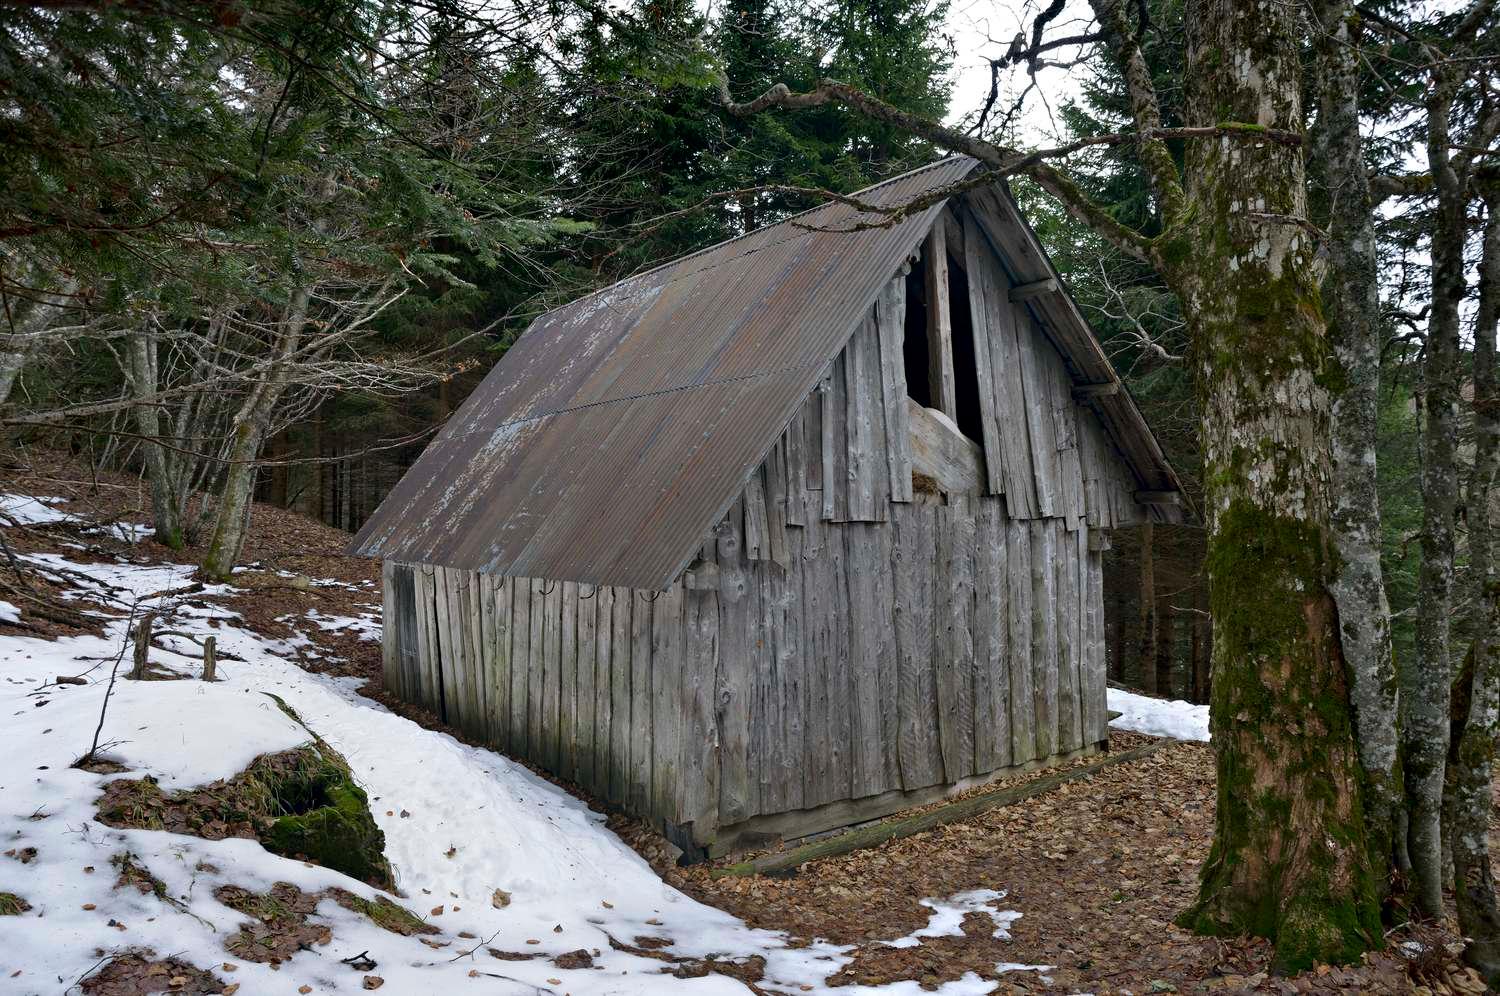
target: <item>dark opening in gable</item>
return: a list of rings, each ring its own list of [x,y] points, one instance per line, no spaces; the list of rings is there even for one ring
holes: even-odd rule
[[[960,261],[950,253],[947,286],[937,291],[948,295],[951,316],[956,410],[950,414],[962,433],[969,438],[982,444],[982,421],[968,282]],[[921,255],[906,278],[907,300],[903,346],[908,395],[926,408],[936,408],[928,330],[929,314],[929,295],[935,290],[927,285],[927,254],[930,244],[923,244]]]

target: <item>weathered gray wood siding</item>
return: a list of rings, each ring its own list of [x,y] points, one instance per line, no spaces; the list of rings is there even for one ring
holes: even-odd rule
[[[1142,519],[1131,476],[1087,402],[1075,400],[1067,367],[1023,303],[1009,301],[1007,279],[975,224],[948,223],[950,249],[968,274],[983,415],[984,486],[971,495],[913,490],[911,420],[902,350],[906,282],[893,279],[676,582],[662,593],[523,578],[501,578],[430,566],[386,566],[387,686],[487,744],[528,760],[701,845],[726,827],[763,817],[950,784],[1094,745],[1106,738],[1101,557],[1089,531]]]

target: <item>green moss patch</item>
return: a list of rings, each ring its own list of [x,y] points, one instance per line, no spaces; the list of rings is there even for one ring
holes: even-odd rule
[[[165,830],[214,840],[235,837],[256,839],[271,852],[312,861],[380,888],[392,888],[394,879],[384,853],[384,836],[371,816],[365,792],[355,783],[345,760],[319,739],[303,747],[260,756],[235,777],[173,794],[164,793],[152,777],[109,781],[98,804],[98,819],[109,826]]]
[[[363,915],[382,928],[403,935],[439,933],[438,929],[399,905],[383,897],[367,900],[341,889],[331,888],[309,894],[291,883],[277,883],[266,893],[258,893],[236,886],[222,886],[213,893],[219,902],[254,919],[241,925],[238,933],[226,941],[226,949],[246,961],[277,964],[290,958],[302,949],[329,944],[333,929],[313,916],[320,902],[328,898],[345,908]]]
[[[31,906],[27,901],[15,894],[7,892],[0,892],[0,916],[6,916],[19,915],[30,910]]]

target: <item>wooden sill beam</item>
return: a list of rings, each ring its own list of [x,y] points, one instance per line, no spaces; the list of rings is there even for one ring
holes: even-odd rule
[[[969,818],[989,810],[1013,804],[1055,789],[1063,784],[1087,778],[1108,767],[1141,759],[1177,742],[1165,740],[1129,750],[1028,782],[973,796],[913,815],[854,829],[840,835],[714,870],[710,874],[711,878],[785,872],[807,862],[875,846]]]

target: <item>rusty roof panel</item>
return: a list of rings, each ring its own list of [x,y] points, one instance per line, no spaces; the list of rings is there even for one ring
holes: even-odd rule
[[[667,587],[766,453],[884,284],[915,250],[941,203],[884,227],[856,228],[885,217],[831,202],[796,217],[640,274],[539,317],[462,405],[355,538],[354,552],[406,562],[425,562],[501,574],[652,588]],[[868,202],[891,207],[957,182],[976,168],[973,160],[955,157],[862,191]]]

